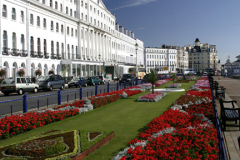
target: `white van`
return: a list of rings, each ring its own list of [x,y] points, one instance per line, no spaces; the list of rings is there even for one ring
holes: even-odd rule
[[[17,92],[20,96],[21,95],[25,92],[32,92],[37,93],[39,88],[39,85],[31,82],[30,78],[22,77],[12,77],[10,78],[5,78],[0,86],[0,89],[3,94],[7,96],[9,95],[9,93]]]

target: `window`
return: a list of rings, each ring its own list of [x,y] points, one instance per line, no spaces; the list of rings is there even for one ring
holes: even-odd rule
[[[47,42],[45,38],[44,40],[44,44],[43,48],[44,50],[44,54],[48,53],[47,52]]]
[[[21,15],[20,17],[22,24],[24,21],[24,11],[21,11]]]
[[[16,34],[17,33],[13,32],[12,37],[12,48],[15,49],[16,49]]]
[[[2,16],[7,18],[7,6],[5,5],[3,5],[2,12]]]
[[[62,13],[63,9],[62,4],[60,4],[60,10]]]
[[[53,26],[54,28],[53,24],[53,21],[51,21],[51,31],[53,31]]]
[[[76,11],[74,11],[74,16],[76,19]]]
[[[59,56],[59,42],[57,42],[56,45],[56,51]]]
[[[69,35],[69,27],[67,27],[67,35]]]
[[[34,40],[32,36],[30,38],[30,52],[33,53],[34,51]]]
[[[83,39],[83,30],[81,30],[81,39]]]
[[[68,14],[68,7],[66,7],[66,14]]]
[[[92,11],[92,6],[90,4],[90,11]]]
[[[59,2],[55,1],[55,9],[58,9],[58,3]]]
[[[6,48],[7,48],[7,31],[3,31],[3,47]]]
[[[92,23],[92,17],[90,17],[90,23]]]
[[[40,38],[38,38],[37,43],[37,52],[41,52],[41,45]]]
[[[46,19],[44,17],[43,22],[43,27],[46,28]]]
[[[85,7],[87,10],[87,3],[85,3]]]
[[[61,25],[61,33],[63,33],[63,25]]]
[[[83,0],[81,0],[81,5],[83,8]]]
[[[15,8],[12,8],[12,20],[16,20],[16,12]]]
[[[64,52],[64,43],[62,43],[61,48],[62,55]]]
[[[57,22],[56,25],[56,32],[59,32],[59,26]]]
[[[75,31],[75,37],[77,37],[77,28]]]
[[[21,34],[21,48],[23,51],[25,47],[24,44],[25,46],[25,41],[24,36],[25,35]]]
[[[73,28],[71,28],[71,36],[73,36]]]
[[[37,26],[40,27],[40,18],[41,17],[37,16]]]
[[[81,19],[83,19],[83,13],[81,13]]]
[[[42,3],[45,4],[45,0],[42,0]]]
[[[51,41],[51,54],[54,54],[54,43],[55,42]]]
[[[87,15],[85,15],[85,21],[87,21]]]
[[[70,9],[70,16],[72,16],[72,9]]]
[[[30,14],[30,24],[33,25],[33,14]]]
[[[50,2],[50,7],[52,7],[52,0],[48,1]]]

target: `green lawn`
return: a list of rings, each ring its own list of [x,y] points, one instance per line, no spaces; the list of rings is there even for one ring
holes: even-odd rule
[[[88,160],[107,160],[111,159],[114,155],[126,147],[128,142],[133,139],[136,138],[139,131],[144,131],[150,121],[162,114],[165,110],[169,109],[171,104],[183,94],[186,92],[177,92],[167,93],[168,95],[158,102],[136,102],[136,99],[141,95],[145,95],[147,92],[129,97],[126,99],[122,99],[92,111],[69,118],[62,121],[56,122],[16,136],[6,140],[1,140],[0,146],[8,145],[28,138],[39,134],[49,130],[72,130],[99,131],[114,131],[115,137],[110,141],[99,149],[94,152],[84,159]],[[187,91],[195,82],[194,80],[189,83],[182,83],[182,86],[179,88],[183,88]],[[157,88],[164,88],[172,82],[167,82],[169,83]]]

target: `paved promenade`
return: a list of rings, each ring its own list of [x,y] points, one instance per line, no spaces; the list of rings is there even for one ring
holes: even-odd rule
[[[239,135],[240,137],[240,132],[238,127],[226,127],[226,131],[223,131],[223,136],[225,139],[226,149],[228,153],[228,159],[231,160],[240,160],[240,154],[238,142],[237,139]],[[240,107],[240,80],[226,77],[227,78],[221,77],[220,81],[218,78],[219,77],[214,77],[214,80],[219,82],[219,86],[224,86],[226,89],[226,100],[236,100],[238,106],[235,107]],[[218,114],[220,118],[220,106],[217,98],[216,100]],[[224,105],[227,107],[231,107],[229,105],[225,103]],[[228,122],[226,123],[230,123],[232,122]],[[231,123],[235,124],[234,122]],[[238,124],[236,125],[239,125],[239,121]]]

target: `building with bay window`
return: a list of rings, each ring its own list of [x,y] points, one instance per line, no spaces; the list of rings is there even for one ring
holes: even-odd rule
[[[7,77],[11,77],[16,76],[19,69],[25,69],[26,76],[35,77],[35,70],[40,69],[44,75],[48,75],[49,70],[54,70],[55,73],[65,76],[84,76],[101,75],[109,73],[113,76],[119,76],[116,72],[132,65],[136,66],[136,57],[138,65],[144,62],[144,43],[140,40],[135,38],[134,33],[120,26],[116,22],[116,17],[109,12],[101,0],[16,0],[12,1],[6,0],[1,0],[0,3],[0,53],[0,68],[6,69],[7,73]],[[137,52],[135,47],[138,44]]]

